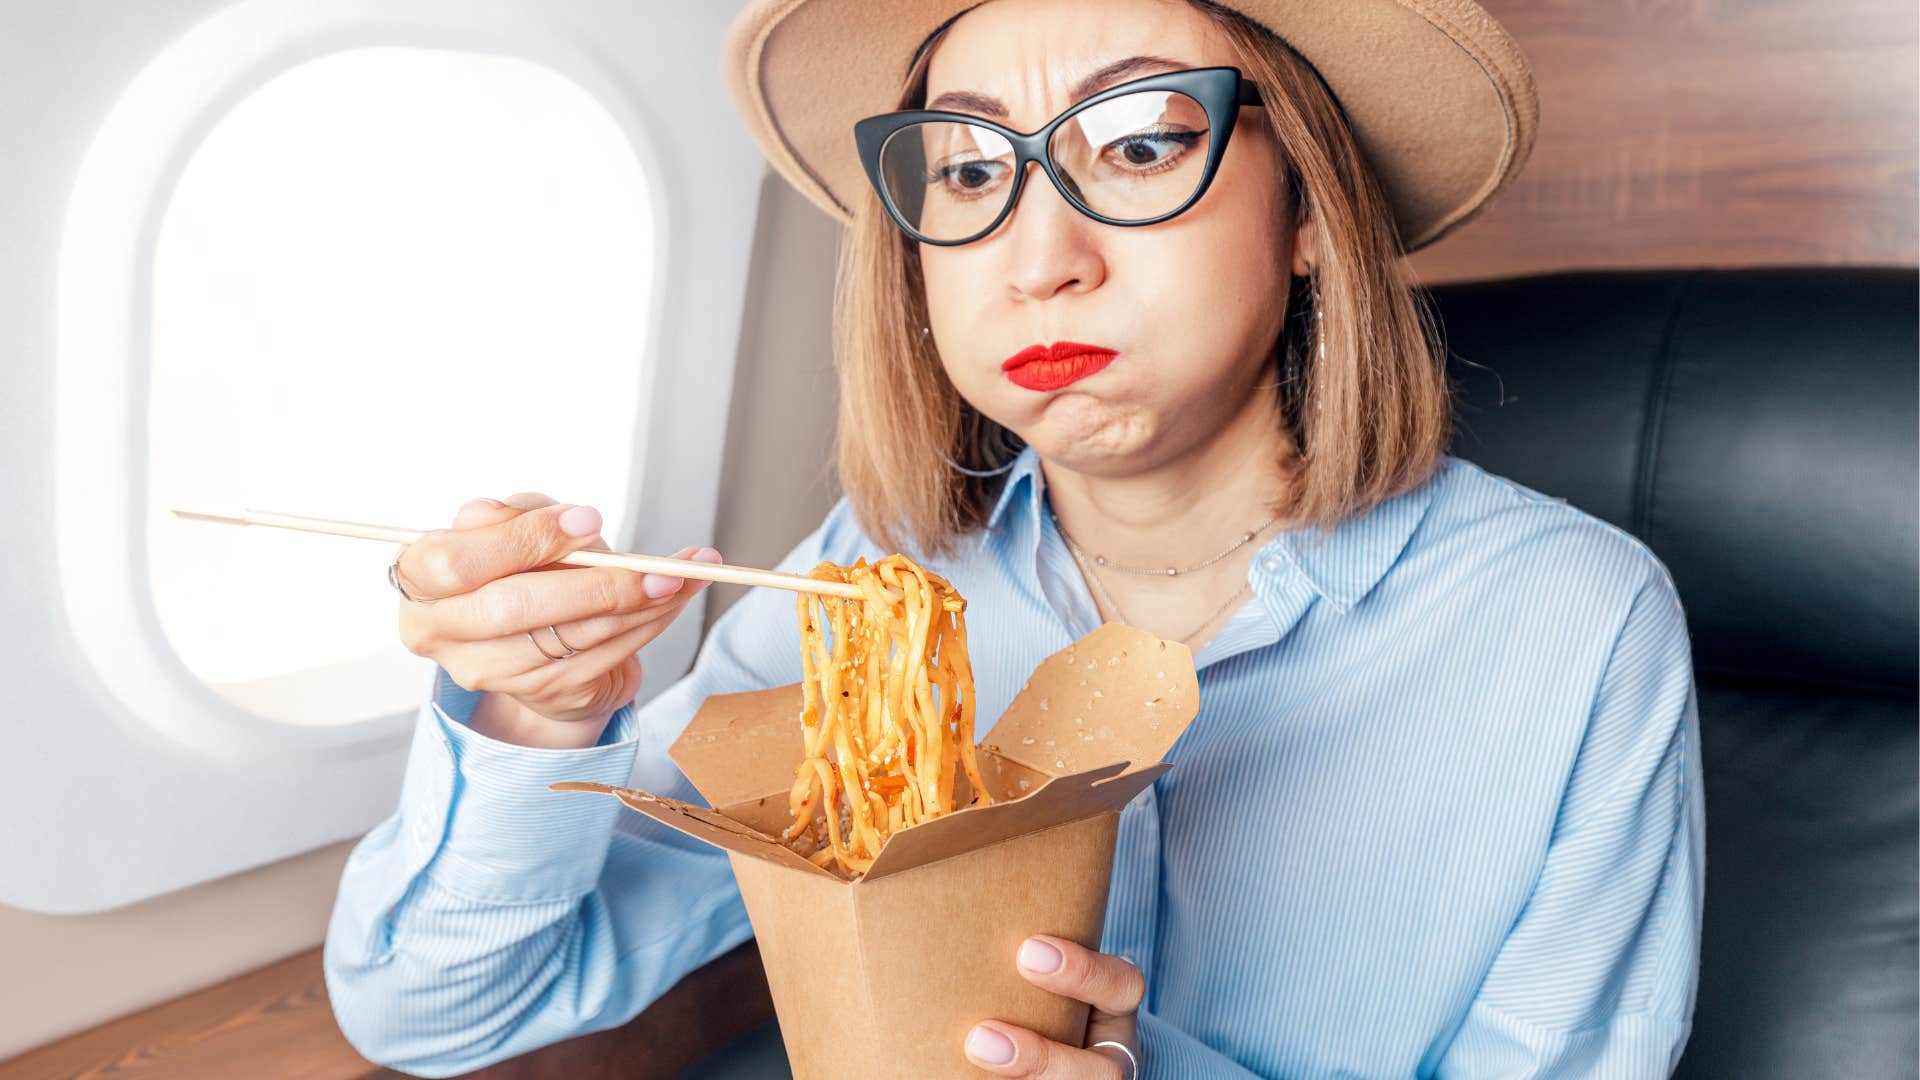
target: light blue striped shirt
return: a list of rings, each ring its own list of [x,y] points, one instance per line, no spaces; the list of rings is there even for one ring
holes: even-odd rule
[[[1174,767],[1123,811],[1102,949],[1138,963],[1149,987],[1140,1012],[1145,1077],[1666,1077],[1692,1027],[1703,894],[1703,806],[1691,646],[1668,569],[1634,536],[1566,504],[1449,456],[1426,484],[1344,524],[1320,545],[1305,530],[1268,541],[1250,561],[1251,597],[1198,655],[1201,712],[1166,757]],[[323,955],[332,1005],[345,1034],[368,1059],[431,1077],[467,1071],[555,1041],[625,1023],[686,973],[751,936],[725,856],[604,798],[546,791],[553,780],[595,780],[701,802],[666,750],[707,695],[791,683],[801,675],[792,597],[755,589],[716,621],[690,674],[642,706],[621,708],[598,746],[558,752],[501,744],[465,726],[476,698],[438,671],[434,701],[422,706],[397,812],[358,843],[345,868]],[[1044,477],[1030,449],[1011,472],[988,524],[953,559],[922,560],[966,595],[982,733],[1042,658],[1097,627],[1096,606],[1045,509]],[[842,502],[780,565],[790,571],[881,556]]]

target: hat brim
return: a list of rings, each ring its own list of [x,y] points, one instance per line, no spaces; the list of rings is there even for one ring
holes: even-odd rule
[[[1539,111],[1531,71],[1516,43],[1487,11],[1467,0],[1234,0],[1231,6],[1275,32],[1313,65],[1334,93],[1390,204],[1405,253],[1426,246],[1476,217],[1519,171],[1532,149]],[[723,73],[736,108],[771,165],[811,202],[845,225],[867,186],[852,134],[856,120],[893,109],[914,52],[932,29],[980,0],[754,0],[733,20],[723,52]]]

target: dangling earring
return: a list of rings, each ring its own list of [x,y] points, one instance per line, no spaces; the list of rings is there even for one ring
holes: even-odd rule
[[[1009,462],[1000,468],[993,470],[976,470],[965,467],[953,462],[951,458],[942,453],[941,457],[948,466],[958,472],[971,477],[988,478],[1004,474],[1012,470],[1017,465],[1017,460]]]
[[[1317,342],[1315,367],[1317,384],[1320,391],[1324,392],[1325,336],[1322,314],[1322,306],[1320,293],[1316,282],[1313,287],[1312,300],[1314,310],[1315,336]],[[1322,411],[1323,401],[1323,393],[1317,391],[1315,411],[1318,415]]]
[[[923,331],[922,329],[923,336],[930,334],[930,326],[923,326]]]

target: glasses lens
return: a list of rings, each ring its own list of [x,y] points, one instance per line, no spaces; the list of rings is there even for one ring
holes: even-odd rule
[[[1015,152],[1010,142],[992,130],[972,124],[945,121],[914,124],[895,131],[882,146],[880,164],[888,195],[904,220],[926,239],[946,242],[970,238],[986,229],[1005,207],[1015,182]]]
[[[1178,91],[1144,90],[1109,99],[1076,114],[1054,132],[1049,151],[1063,182],[1085,206],[1101,215],[1124,221],[1144,221],[1172,212],[1186,202],[1200,185],[1209,151],[1210,129],[1206,112],[1197,100]]]

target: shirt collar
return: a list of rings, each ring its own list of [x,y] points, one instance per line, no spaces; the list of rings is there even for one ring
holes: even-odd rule
[[[1037,519],[1044,482],[1044,474],[1038,467],[1039,458],[1036,450],[1030,446],[1025,446],[1014,461],[987,520],[987,528],[997,528],[1008,506],[1012,504],[1023,487],[1029,490],[1029,504]]]
[[[1364,598],[1396,562],[1430,507],[1440,468],[1418,486],[1378,503],[1367,513],[1344,520],[1322,539],[1317,529],[1290,530],[1264,545],[1251,566],[1252,575],[1274,577],[1290,563],[1317,592],[1345,614]],[[1035,522],[1040,517],[1044,480],[1036,451],[1029,445],[1017,456],[988,517],[987,526],[996,529],[1010,506],[1023,497]]]
[[[1290,530],[1264,546],[1254,563],[1253,572],[1272,574],[1284,567],[1273,558],[1276,553],[1293,565],[1320,595],[1345,614],[1361,601],[1399,559],[1432,502],[1439,475],[1446,465],[1444,457],[1441,465],[1417,487],[1384,500],[1365,513],[1342,521],[1323,538],[1317,529]]]

